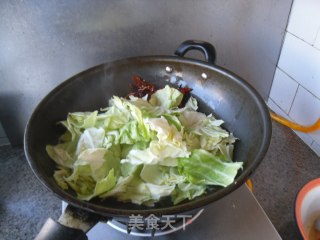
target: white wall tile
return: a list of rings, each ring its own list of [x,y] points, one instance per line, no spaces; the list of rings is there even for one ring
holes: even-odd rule
[[[291,121],[294,121],[278,106],[277,105],[271,98],[269,98],[267,104],[275,113]],[[294,131],[308,146],[311,146],[313,139],[307,134],[302,132]]]
[[[314,46],[314,47],[318,48],[319,51],[320,49],[320,26],[319,28],[316,40]]]
[[[320,100],[318,99],[313,95],[305,89],[303,87],[299,86],[297,93],[295,98],[290,112],[289,115],[293,120],[298,121],[299,121],[300,124],[309,125],[315,122],[320,116]]]
[[[309,125],[314,123],[320,116],[320,0],[294,0],[290,16],[285,39],[272,86],[267,105],[274,111],[281,116],[302,125]],[[320,131],[307,134],[301,132],[295,131],[296,134],[320,156]]]
[[[313,138],[313,140],[319,143],[320,143],[320,130],[316,131],[314,131],[314,132],[307,134]]]
[[[289,117],[275,102],[272,98],[269,98],[267,104],[269,107],[271,109],[277,114],[285,118],[289,118]]]
[[[289,116],[297,123],[303,125],[310,125],[317,121],[320,116],[320,100],[313,95],[305,89],[303,87],[299,86],[298,90],[291,109],[289,113]],[[312,137],[315,141],[320,142],[320,131],[315,131],[315,132],[308,134],[308,135]]]
[[[311,147],[311,146],[314,141],[309,135],[310,134],[302,133],[304,132],[294,131],[303,141],[305,143],[310,147]]]
[[[270,96],[275,103],[282,109],[287,113],[289,112],[291,106],[296,92],[298,87],[298,83],[296,82],[278,68],[277,67],[275,74],[272,85]]]
[[[320,0],[294,0],[292,9],[290,15],[289,22],[287,30],[295,35],[311,44],[313,44],[316,38],[317,33],[320,26]]]
[[[311,148],[320,158],[320,146],[317,142],[313,142],[311,146]]]
[[[287,32],[278,65],[280,69],[287,73],[290,76],[316,96],[320,98],[320,51],[298,38]],[[320,14],[320,8],[319,10],[319,16]]]

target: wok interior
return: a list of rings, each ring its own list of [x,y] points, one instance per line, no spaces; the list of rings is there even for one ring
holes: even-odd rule
[[[70,201],[78,206],[90,209],[93,205],[98,206],[101,211],[106,209],[141,210],[147,207],[122,203],[112,199],[101,200],[95,199],[89,203],[82,202],[76,199],[73,191],[65,192],[58,187],[53,178],[53,173],[55,169],[55,164],[48,156],[45,149],[46,144],[56,144],[59,135],[65,131],[57,122],[66,119],[68,112],[85,111],[93,111],[107,106],[110,98],[114,95],[125,96],[130,92],[129,87],[133,75],[138,75],[159,87],[169,84],[174,86],[185,85],[193,89],[192,94],[198,99],[199,110],[208,114],[212,113],[226,122],[222,126],[239,138],[235,146],[234,161],[244,161],[244,168],[237,176],[236,181],[242,181],[251,173],[261,160],[267,148],[270,131],[265,113],[265,106],[259,102],[248,87],[220,69],[194,61],[182,61],[176,57],[168,58],[147,57],[120,61],[95,67],[73,77],[56,88],[39,104],[28,124],[26,136],[26,151],[28,159],[35,173],[44,184],[66,201]],[[207,198],[215,201],[236,188],[227,189],[211,188],[207,194],[192,201],[200,201]],[[172,206],[171,200],[167,198],[160,201],[153,209],[160,209]],[[169,65],[173,70],[170,74],[164,70]],[[207,80],[202,80],[201,73],[207,73]]]

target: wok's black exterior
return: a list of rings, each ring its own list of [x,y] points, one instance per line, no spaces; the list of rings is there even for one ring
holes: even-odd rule
[[[61,84],[48,94],[40,103],[34,111],[27,125],[24,139],[26,156],[32,169],[41,182],[59,197],[65,201],[79,208],[105,216],[116,217],[124,217],[134,214],[140,214],[146,216],[152,213],[156,215],[173,214],[188,212],[206,205],[221,198],[230,193],[243,184],[250,175],[257,167],[263,158],[268,148],[271,136],[271,123],[269,113],[264,101],[256,91],[244,80],[225,69],[205,62],[177,56],[146,56],[131,58],[95,66],[72,77]],[[78,200],[72,191],[64,191],[54,182],[53,175],[55,165],[46,152],[45,148],[47,144],[56,144],[59,135],[65,130],[56,123],[66,118],[68,113],[78,111],[90,111],[106,107],[110,98],[114,95],[125,96],[129,93],[129,86],[133,75],[139,75],[148,81],[160,87],[169,84],[176,86],[184,84],[193,89],[192,93],[199,101],[199,110],[208,114],[212,113],[226,122],[222,125],[239,139],[235,145],[234,161],[240,161],[244,162],[243,170],[237,176],[234,183],[225,188],[215,188],[209,189],[208,193],[191,201],[187,201],[175,206],[171,204],[170,199],[163,199],[154,207],[139,206],[127,203],[121,203],[111,199],[102,200],[96,199],[89,202]],[[199,49],[205,53],[208,60],[213,61],[214,57],[209,54],[204,47]],[[181,51],[176,52],[182,56],[187,50]],[[202,42],[193,42],[191,43],[201,46]]]

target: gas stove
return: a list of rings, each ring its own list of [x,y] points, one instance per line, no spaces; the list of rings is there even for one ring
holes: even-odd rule
[[[192,215],[174,216],[176,219],[180,217],[181,221],[174,222],[172,225],[168,225],[162,229],[155,228],[158,226],[142,231],[136,226],[130,230],[127,225],[115,220],[110,221],[106,223],[100,222],[87,233],[89,240],[140,240],[154,237],[157,240],[175,239],[175,240],[218,239],[228,240],[229,239],[264,240],[277,240],[281,238],[262,208],[246,185],[244,185],[235,191],[227,196],[207,206],[203,209],[196,211]],[[131,216],[133,225],[139,223],[137,220],[139,216]],[[67,205],[63,201],[62,208],[64,209]]]

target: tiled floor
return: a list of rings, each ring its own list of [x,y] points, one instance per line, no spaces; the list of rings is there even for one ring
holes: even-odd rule
[[[307,182],[312,179],[320,176],[320,160],[291,130],[273,122],[273,134],[271,144],[268,152],[265,158],[252,177],[254,188],[254,194],[279,232],[283,239],[301,239],[294,219],[294,203],[295,197],[299,189]],[[41,185],[31,171],[26,161],[22,148],[13,148],[9,146],[2,146],[0,149],[0,220],[0,239],[4,240],[8,239],[32,239],[39,230],[46,219],[50,216],[54,219],[57,219],[61,210],[61,201]]]

